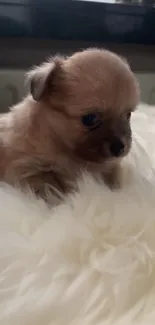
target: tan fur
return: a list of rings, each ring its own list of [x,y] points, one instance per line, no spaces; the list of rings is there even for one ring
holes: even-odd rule
[[[68,58],[55,57],[29,73],[31,93],[20,103],[11,109],[11,111],[0,119],[0,179],[14,185],[19,183],[22,187],[28,183],[35,192],[43,195],[47,184],[52,185],[62,192],[68,190],[81,170],[85,169],[94,173],[101,171],[108,184],[117,183],[115,170],[118,169],[122,157],[128,153],[131,145],[131,136],[130,123],[127,118],[127,114],[134,110],[139,100],[139,88],[136,80],[127,63],[116,55],[108,51],[96,49],[90,49],[75,54]],[[91,131],[84,126],[81,121],[82,116],[89,113],[97,113],[101,122],[101,126]],[[111,156],[109,147],[115,137],[122,139],[125,145],[124,153],[118,158]]]

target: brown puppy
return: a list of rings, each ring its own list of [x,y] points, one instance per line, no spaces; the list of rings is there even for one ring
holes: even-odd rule
[[[116,55],[108,51],[96,49],[90,49],[75,54],[68,58],[55,57],[48,62],[36,68],[29,74],[31,94],[19,104],[12,108],[10,112],[0,119],[0,179],[12,184],[18,183],[23,186],[29,184],[36,193],[43,195],[47,184],[51,185],[63,192],[68,190],[81,170],[87,170],[95,173],[102,172],[105,180],[110,186],[116,184],[118,180],[117,169],[122,158],[129,152],[131,145],[130,115],[135,108],[139,100],[139,86],[127,63]]]

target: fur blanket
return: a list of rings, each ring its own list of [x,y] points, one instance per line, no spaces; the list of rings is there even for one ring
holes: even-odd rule
[[[125,180],[124,189],[111,192],[103,183],[99,184],[88,175],[84,175],[79,182],[77,192],[68,196],[65,202],[54,208],[50,208],[40,199],[35,198],[31,193],[24,194],[1,183],[0,192],[0,325],[139,325],[155,325],[155,174],[154,170],[155,162],[155,108],[141,105],[140,111],[134,114],[132,122],[134,132],[134,140],[132,152],[128,158],[124,160]]]

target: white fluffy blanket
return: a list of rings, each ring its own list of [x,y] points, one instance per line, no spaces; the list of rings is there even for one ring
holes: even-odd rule
[[[112,192],[103,185],[97,183],[87,175],[79,181],[79,192],[66,198],[66,202],[55,208],[51,209],[41,200],[37,200],[32,194],[24,194],[2,184],[0,188],[0,325],[144,325],[155,325],[155,175],[154,171],[155,161],[155,108],[141,105],[140,112],[135,113],[133,119],[134,141],[133,150],[125,163],[126,169],[126,183],[121,191]]]

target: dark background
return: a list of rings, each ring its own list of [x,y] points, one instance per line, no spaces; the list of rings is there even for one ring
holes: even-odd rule
[[[154,54],[155,56],[155,9],[153,5],[143,5],[131,4],[132,0],[128,0],[120,1],[116,4],[96,2],[64,0],[0,0],[0,42],[1,46],[0,57],[0,66],[5,67],[28,67],[41,61],[51,54],[58,52],[67,54],[80,49],[91,46],[95,46],[106,47],[119,53],[126,56],[133,68],[139,71],[144,70],[151,71],[155,69]],[[147,2],[143,0],[136,1]]]

